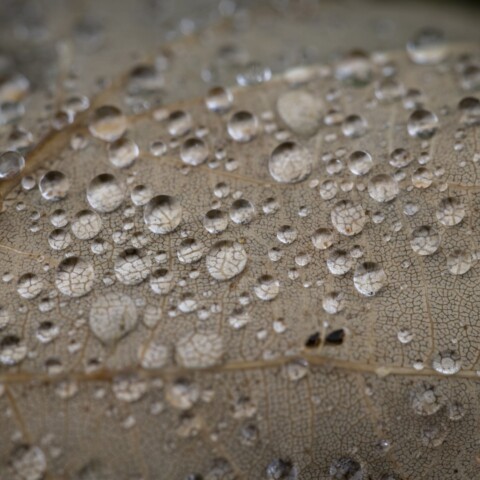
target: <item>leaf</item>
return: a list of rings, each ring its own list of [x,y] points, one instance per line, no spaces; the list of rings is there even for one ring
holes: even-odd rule
[[[0,170],[6,178],[0,184],[3,211],[0,215],[0,428],[0,478],[11,479],[290,479],[478,478],[479,471],[477,432],[478,416],[478,217],[480,188],[478,182],[480,103],[478,99],[480,51],[477,44],[446,42],[438,31],[423,31],[399,51],[400,35],[390,35],[381,53],[354,52],[334,58],[330,56],[361,37],[372,51],[381,47],[378,35],[365,28],[373,19],[392,20],[395,7],[382,7],[358,21],[358,9],[302,2],[297,8],[272,5],[231,12],[232,5],[222,1],[223,18],[208,20],[209,9],[188,5],[142,3],[115,14],[109,1],[97,7],[114,16],[105,22],[64,9],[44,14],[31,4],[20,14],[9,1],[3,7],[20,26],[26,23],[26,44],[38,43],[46,66],[34,86],[18,67],[39,71],[17,52],[21,41],[8,38],[4,45],[18,65],[0,83],[5,123]],[[439,8],[437,22],[465,40],[475,40],[478,26],[462,12],[454,16]],[[161,9],[163,30],[188,15],[199,20],[196,31],[185,19],[179,28],[186,34],[154,48],[157,9]],[[418,17],[402,10],[396,22],[402,32],[430,17],[427,7]],[[301,47],[317,43],[320,23],[333,40],[309,55]],[[57,31],[62,17],[76,26],[66,38]],[[332,28],[326,19],[341,13],[346,30]],[[135,64],[125,52],[126,41],[143,58]],[[208,88],[200,81],[200,71],[212,83]],[[76,81],[71,74],[75,64],[80,70]],[[55,113],[44,110],[50,100]]]

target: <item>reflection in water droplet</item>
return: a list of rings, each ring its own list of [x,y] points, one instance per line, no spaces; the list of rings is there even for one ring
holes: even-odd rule
[[[102,213],[107,213],[112,212],[118,208],[123,203],[125,195],[125,191],[122,185],[118,181],[114,175],[105,173],[93,178],[90,182],[87,189],[87,199],[91,207],[95,210]]]
[[[216,365],[220,363],[224,353],[223,341],[221,336],[215,333],[192,333],[187,335],[177,342],[176,347],[176,356],[178,363],[187,368],[207,368]]]
[[[229,110],[232,104],[233,100],[233,96],[230,90],[226,89],[222,87],[213,87],[208,93],[206,99],[206,105],[209,110],[216,112],[221,113],[225,112]]]
[[[463,203],[457,198],[453,197],[449,197],[441,200],[437,209],[436,214],[438,221],[442,224],[446,226],[453,226],[459,224],[463,219],[466,213],[465,207]]]
[[[384,174],[380,174],[372,177],[368,183],[368,192],[371,198],[378,202],[388,202],[394,199],[398,194],[400,189],[398,184],[390,175]]]
[[[203,224],[205,228],[209,233],[213,234],[217,234],[223,232],[228,226],[228,217],[227,213],[221,210],[213,209],[208,211],[205,215],[203,219]]]
[[[446,375],[452,375],[456,373],[460,370],[461,366],[461,362],[460,355],[456,352],[452,350],[445,350],[435,355],[432,361],[432,365],[435,370],[440,373]]]
[[[355,271],[353,279],[355,287],[360,294],[367,296],[372,296],[379,292],[387,283],[387,277],[384,270],[378,263],[370,262],[365,262],[359,265],[358,265]]]
[[[76,214],[72,222],[71,230],[77,239],[86,240],[94,238],[101,231],[102,225],[102,221],[100,216],[94,212],[87,210],[82,210]]]
[[[233,222],[237,224],[246,224],[250,223],[253,219],[255,215],[255,210],[253,204],[249,201],[245,199],[238,199],[233,202],[230,209],[230,217]]]
[[[21,276],[18,281],[17,286],[17,291],[22,298],[28,299],[32,299],[36,297],[40,294],[43,289],[43,282],[41,278],[36,275],[32,273],[28,273]]]
[[[137,144],[133,141],[129,139],[125,138],[121,138],[108,145],[108,155],[110,163],[114,166],[118,168],[126,168],[132,165],[138,156],[139,154],[139,148]]]
[[[43,451],[38,446],[33,446],[21,445],[13,451],[10,462],[18,480],[41,480],[44,476],[47,470],[47,460]]]
[[[150,257],[142,256],[138,250],[134,248],[129,248],[119,254],[114,263],[114,269],[116,277],[120,282],[126,285],[137,285],[147,278],[150,273],[151,262]]]
[[[309,151],[303,147],[294,142],[289,141],[281,144],[274,149],[270,157],[268,166],[270,174],[274,180],[280,183],[297,183],[303,181],[310,175],[312,168],[312,159]]]
[[[350,156],[348,162],[348,167],[350,171],[354,174],[359,176],[367,174],[373,166],[373,161],[371,156],[368,152],[364,151],[354,151]]]
[[[122,136],[127,127],[127,119],[117,107],[111,106],[103,106],[95,110],[92,120],[89,125],[89,132],[95,137],[108,142],[113,142]]]
[[[22,171],[25,166],[25,160],[23,156],[19,153],[15,151],[6,151],[0,155],[0,180],[5,180],[13,177],[17,175]]]
[[[433,113],[426,110],[420,109],[414,111],[410,116],[408,120],[407,127],[408,132],[410,136],[415,137],[422,139],[428,139],[432,137],[436,132],[438,128],[438,120],[437,116]]]
[[[203,163],[207,160],[209,154],[209,150],[207,146],[204,141],[198,138],[189,138],[182,144],[180,152],[180,156],[182,160],[185,164],[193,166],[197,166]]]
[[[144,209],[144,221],[151,232],[158,234],[165,234],[174,231],[179,225],[182,219],[183,209],[178,199],[167,195],[159,195],[152,198],[147,204]]]
[[[130,297],[122,293],[109,292],[96,298],[92,304],[89,317],[89,324],[92,331],[95,336],[105,343],[113,342],[118,340],[134,329],[137,323],[137,313],[135,305]]]
[[[208,253],[206,259],[206,264],[209,274],[215,279],[221,281],[228,280],[238,275],[244,270],[248,258],[245,249],[239,243],[227,240],[222,240],[224,241],[217,242]]]
[[[357,138],[361,137],[366,134],[368,128],[368,124],[365,118],[359,115],[350,115],[345,118],[342,124],[342,131],[345,136],[349,138]]]
[[[91,291],[93,287],[95,276],[95,272],[92,264],[82,258],[73,256],[63,260],[59,265],[56,272],[55,281],[58,290],[63,294],[70,297],[79,297],[85,295]]]
[[[70,183],[67,177],[62,172],[56,171],[49,171],[40,179],[39,183],[39,187],[42,197],[47,200],[52,201],[58,201],[66,197],[70,187]]]
[[[447,267],[450,273],[457,275],[463,275],[469,271],[473,264],[473,259],[471,254],[461,249],[455,249],[448,255],[447,260]]]
[[[346,200],[342,200],[334,206],[331,212],[331,220],[333,225],[338,232],[344,235],[350,236],[358,234],[362,231],[367,219],[367,217],[361,204],[354,204],[353,202]]]
[[[440,245],[440,237],[437,231],[429,226],[420,226],[413,230],[410,242],[413,251],[419,255],[424,256],[431,255],[436,252]]]
[[[431,28],[420,30],[407,44],[406,49],[411,60],[415,63],[424,65],[440,63],[446,56],[448,51],[443,32],[437,29]]]
[[[235,113],[234,113],[228,122],[227,129],[230,136],[235,141],[243,143],[253,140],[259,131],[259,123],[257,118],[251,113],[247,111],[240,111]]]
[[[270,301],[276,298],[279,293],[280,289],[280,282],[272,277],[272,276],[267,274],[262,276],[258,278],[257,282],[254,287],[254,292],[257,297],[261,300]]]

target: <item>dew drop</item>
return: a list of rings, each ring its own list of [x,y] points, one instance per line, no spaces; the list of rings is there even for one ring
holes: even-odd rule
[[[127,127],[127,119],[118,107],[105,105],[95,110],[93,117],[89,125],[89,130],[92,135],[97,138],[109,142],[113,142],[123,135]]]
[[[0,180],[6,180],[16,176],[24,169],[25,165],[25,160],[23,156],[19,153],[15,151],[6,151],[0,155]]]
[[[413,230],[410,242],[413,251],[419,255],[424,256],[431,255],[436,252],[440,245],[440,237],[437,231],[429,226],[420,226]]]
[[[247,111],[238,111],[232,115],[228,122],[227,129],[231,138],[237,142],[244,143],[248,142],[254,139],[258,133],[259,129],[259,123],[257,118],[251,113]]]
[[[109,144],[108,149],[108,157],[110,162],[114,167],[119,168],[126,168],[131,166],[139,155],[139,148],[137,144],[132,140],[125,138],[121,138]]]
[[[146,205],[144,209],[144,219],[145,223],[151,232],[158,234],[165,234],[174,231],[179,225],[182,220],[183,209],[178,199],[167,195],[159,195],[152,198]]]
[[[340,233],[347,236],[351,236],[359,234],[362,230],[367,220],[367,217],[361,204],[355,204],[348,200],[342,200],[334,206],[331,212],[331,221],[336,230]]]
[[[75,236],[77,238],[81,240],[86,240],[91,239],[98,235],[102,228],[102,221],[100,216],[94,212],[87,210],[82,210],[76,214],[72,222],[72,227],[71,225],[72,232]]]
[[[39,182],[39,188],[42,196],[45,200],[52,201],[58,201],[66,197],[70,187],[70,183],[67,177],[62,172],[56,171],[50,171],[43,175]]]
[[[93,334],[103,342],[107,343],[116,341],[123,337],[136,327],[137,321],[137,312],[136,307],[133,301],[129,296],[122,293],[110,292],[96,298],[92,304],[89,316],[89,324]]]
[[[358,265],[355,271],[353,279],[356,290],[361,294],[365,296],[373,296],[379,292],[387,283],[387,277],[383,269],[380,264],[373,262],[365,262],[359,265]]]
[[[113,211],[120,207],[124,200],[125,196],[125,192],[123,187],[113,174],[104,173],[93,178],[90,182],[87,189],[87,200],[91,207],[95,210],[102,213],[108,213]]]
[[[419,138],[420,139],[428,139],[432,137],[436,132],[438,128],[438,119],[436,115],[428,110],[418,109],[413,112],[410,116],[407,123],[407,129],[410,136]]]
[[[303,181],[310,175],[312,168],[312,159],[308,150],[294,142],[289,141],[281,144],[274,149],[270,157],[268,166],[270,174],[274,180],[280,183],[297,183]]]
[[[244,270],[247,263],[247,253],[240,243],[227,240],[222,240],[214,245],[208,253],[206,257],[206,265],[209,273],[215,280],[224,281],[233,278],[238,275]]]
[[[56,272],[55,281],[58,290],[63,294],[70,297],[80,297],[90,292],[93,287],[95,276],[95,272],[92,264],[85,260],[79,257],[73,256],[63,260],[59,265]]]

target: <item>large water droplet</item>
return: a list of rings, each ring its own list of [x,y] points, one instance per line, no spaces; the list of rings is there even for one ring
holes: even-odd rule
[[[241,111],[234,113],[228,122],[227,129],[231,138],[236,141],[242,143],[248,142],[254,139],[259,130],[259,123],[257,118],[251,113],[247,111]]]
[[[438,128],[438,120],[437,116],[433,113],[428,110],[420,109],[414,111],[410,116],[408,120],[407,127],[408,132],[410,136],[415,137],[422,139],[428,139],[432,137],[436,132]]]

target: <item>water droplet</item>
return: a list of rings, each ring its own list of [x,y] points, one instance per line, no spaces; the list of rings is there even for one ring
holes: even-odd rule
[[[208,211],[205,215],[203,219],[203,224],[205,228],[209,233],[213,234],[217,234],[223,232],[228,226],[228,217],[227,213],[221,210],[213,209]]]
[[[324,250],[332,246],[334,242],[334,238],[333,233],[330,229],[326,228],[320,228],[316,230],[312,236],[312,242],[314,247],[320,250]]]
[[[391,152],[389,163],[392,167],[401,169],[409,165],[413,160],[413,156],[406,150],[402,148],[398,148]]]
[[[449,197],[441,200],[438,208],[436,212],[436,217],[440,223],[446,226],[453,226],[458,224],[462,221],[465,216],[466,212],[464,204],[457,198],[453,197]]]
[[[431,255],[436,252],[440,245],[440,237],[437,231],[429,226],[420,226],[413,230],[410,243],[413,251],[419,255],[424,256]]]
[[[92,304],[89,317],[89,324],[92,331],[95,336],[105,343],[113,342],[118,340],[134,329],[137,323],[137,311],[134,303],[131,298],[123,293],[109,292],[96,298]]]
[[[194,263],[200,260],[204,256],[205,247],[203,243],[199,241],[192,238],[187,238],[181,242],[177,255],[178,259],[181,263],[188,264]]]
[[[255,210],[253,204],[249,201],[245,199],[238,199],[233,202],[230,209],[230,217],[233,222],[237,224],[246,224],[250,223],[253,219],[255,215]]]
[[[357,115],[350,115],[345,118],[342,124],[342,131],[345,136],[349,138],[358,138],[365,135],[368,129],[368,124],[365,118],[361,116]]]
[[[18,281],[17,286],[17,291],[22,298],[28,299],[32,299],[36,297],[40,294],[43,289],[43,282],[41,278],[36,275],[32,273],[28,273],[21,276]]]
[[[371,60],[364,52],[357,50],[351,52],[335,65],[335,77],[345,83],[351,85],[359,87],[367,85],[371,81],[373,74],[373,66]]]
[[[139,154],[139,148],[137,144],[133,141],[129,139],[125,138],[121,138],[108,145],[108,157],[110,162],[114,167],[121,168],[126,168],[132,165],[138,156]]]
[[[306,148],[301,146],[294,142],[289,141],[281,144],[274,149],[270,157],[268,166],[270,174],[274,180],[280,183],[297,183],[303,181],[310,175],[312,168],[312,159],[310,153]]]
[[[207,160],[209,154],[209,150],[207,146],[203,140],[196,138],[189,138],[182,144],[180,152],[180,156],[182,160],[185,164],[193,166],[197,166],[203,163]]]
[[[143,256],[141,255],[139,250],[134,248],[129,248],[124,251],[115,259],[114,268],[116,278],[122,283],[126,285],[137,285],[147,278],[150,273],[151,261],[149,257]]]
[[[144,221],[151,232],[158,234],[165,234],[174,231],[179,225],[182,220],[183,209],[178,199],[167,195],[159,195],[152,198],[145,207],[144,212]]]
[[[252,62],[245,66],[241,72],[237,74],[236,79],[238,85],[242,86],[246,86],[255,85],[269,81],[271,79],[272,73],[268,67],[256,62]]]
[[[347,457],[343,457],[336,460],[330,465],[329,472],[330,477],[335,480],[366,480],[366,476],[364,471],[361,466],[359,462]]]
[[[280,459],[275,459],[269,463],[266,469],[266,475],[268,480],[297,480],[299,475],[298,468],[289,461]]]
[[[257,118],[251,113],[247,111],[238,111],[232,115],[228,122],[227,129],[231,138],[236,141],[242,143],[248,142],[254,139],[258,133],[259,129],[259,123]]]
[[[173,112],[169,114],[167,128],[169,133],[174,137],[180,137],[186,135],[191,129],[193,124],[191,116],[186,112],[179,110]]]
[[[480,100],[475,97],[464,97],[459,103],[458,107],[461,112],[461,122],[466,125],[478,125],[480,122]]]
[[[38,446],[33,446],[21,445],[12,452],[11,463],[13,469],[20,480],[41,480],[44,476],[47,470],[47,460],[43,451]]]
[[[82,210],[76,214],[72,222],[71,230],[77,239],[86,240],[94,238],[101,231],[102,227],[102,221],[100,216],[94,212],[87,210]]]
[[[338,232],[344,235],[350,236],[359,234],[362,230],[367,220],[367,217],[363,208],[360,204],[355,204],[348,200],[344,200],[337,203],[333,208],[331,212],[331,220],[333,225]]]
[[[411,60],[415,63],[423,65],[427,65],[440,63],[446,56],[448,51],[443,32],[437,29],[431,28],[420,30],[407,44],[407,52]]]
[[[368,192],[371,198],[378,202],[388,202],[394,199],[398,194],[400,189],[398,184],[390,175],[384,174],[380,174],[372,177],[368,183]]]
[[[352,268],[353,264],[353,260],[347,252],[343,250],[335,250],[328,255],[327,262],[327,267],[330,272],[334,275],[343,275],[347,273]]]
[[[15,365],[21,362],[26,358],[28,351],[26,346],[20,339],[20,338],[14,335],[8,335],[1,340],[0,345],[0,363],[4,365],[10,366]]]
[[[39,182],[39,187],[41,194],[43,198],[49,201],[58,201],[66,197],[70,187],[70,183],[67,177],[62,172],[56,171],[50,171],[43,175]]]
[[[233,96],[230,90],[226,89],[222,87],[213,87],[208,93],[206,99],[206,105],[209,110],[216,112],[221,113],[225,112],[229,110],[233,102]]]
[[[58,289],[62,294],[71,297],[79,297],[85,295],[91,291],[93,287],[95,276],[95,272],[92,264],[82,258],[73,256],[65,259],[59,264],[56,273],[55,282]]]
[[[211,367],[220,363],[224,353],[223,341],[221,336],[215,333],[192,333],[187,335],[177,342],[176,347],[176,356],[178,363],[187,368],[206,368]]]
[[[9,179],[17,175],[24,169],[25,165],[25,160],[23,156],[19,153],[15,151],[6,151],[0,155],[0,180],[4,180]]]
[[[168,348],[164,345],[155,340],[148,343],[146,347],[139,348],[139,356],[140,362],[142,367],[146,369],[156,369],[165,366],[168,361],[169,356],[169,352]]]
[[[445,350],[435,355],[432,361],[432,365],[435,370],[440,373],[446,375],[452,375],[456,373],[460,370],[461,366],[461,362],[460,355],[456,352],[452,350]]]
[[[127,127],[127,119],[118,107],[110,106],[103,106],[95,110],[92,120],[89,125],[89,132],[95,137],[108,142],[113,142],[123,135]]]
[[[209,274],[215,279],[221,281],[228,280],[238,275],[244,270],[248,259],[246,250],[239,243],[227,240],[222,240],[224,241],[217,242],[208,253],[206,259],[206,264]]]
[[[69,247],[71,243],[72,238],[68,231],[62,228],[58,228],[60,229],[55,229],[49,234],[48,241],[51,248],[55,250],[63,250]]]
[[[437,116],[433,113],[427,110],[422,109],[418,109],[413,112],[408,119],[407,128],[409,135],[421,139],[428,139],[432,137],[436,132],[438,128],[438,120]]]
[[[319,129],[321,122],[323,110],[323,104],[320,99],[303,90],[292,90],[284,93],[278,98],[277,105],[277,110],[280,117],[290,130],[300,135],[311,136]]]
[[[261,300],[266,301],[270,301],[276,298],[279,293],[280,289],[280,282],[272,277],[271,275],[266,274],[258,278],[257,282],[254,287],[254,292],[257,297]]]
[[[447,268],[449,272],[455,275],[463,275],[469,271],[473,264],[473,259],[471,254],[461,249],[455,249],[448,255],[447,260]]]
[[[348,162],[348,168],[353,174],[361,176],[366,174],[370,171],[373,166],[373,161],[371,156],[368,152],[364,151],[354,151],[350,156]]]
[[[367,296],[372,296],[378,293],[387,283],[387,276],[380,264],[373,262],[365,262],[359,265],[358,265],[355,271],[353,279],[355,287],[360,294]]]
[[[95,210],[102,213],[108,213],[113,211],[120,207],[124,200],[125,196],[125,191],[122,185],[118,181],[114,175],[105,173],[93,178],[90,182],[87,189],[87,200],[91,207]]]
[[[152,274],[149,281],[152,291],[157,294],[162,295],[167,295],[171,290],[173,286],[173,274],[166,269],[156,269]]]

